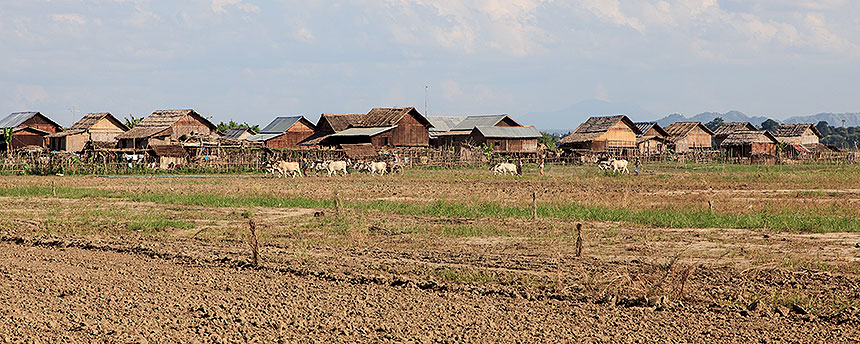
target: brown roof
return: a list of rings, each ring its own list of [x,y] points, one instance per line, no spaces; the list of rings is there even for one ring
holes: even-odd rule
[[[670,125],[664,129],[669,135],[670,141],[675,141],[684,137],[697,127],[701,127],[706,133],[713,135],[713,132],[710,130],[700,122],[677,122]]]
[[[413,107],[405,107],[403,108],[374,108],[363,117],[353,126],[360,127],[383,127],[396,126],[399,121],[405,116],[413,111],[417,116],[418,120],[428,127],[432,127],[432,124],[421,114]]]
[[[348,157],[353,159],[375,157],[379,155],[373,145],[369,143],[363,143],[361,144],[341,144],[340,146]]]
[[[722,124],[717,128],[713,131],[714,135],[728,135],[736,131],[745,130],[749,131],[752,130],[757,130],[757,128],[748,122],[727,122]]]
[[[187,115],[193,116],[206,125],[213,131],[217,130],[216,126],[208,120],[191,109],[185,109],[183,110],[160,110],[154,111],[151,115],[144,119],[133,128],[128,131],[117,136],[117,139],[144,138],[153,136],[167,130],[180,119]]]
[[[639,135],[641,133],[635,124],[625,115],[614,115],[616,116],[596,117],[592,117],[580,125],[574,132],[560,140],[559,143],[565,143],[586,142],[594,140],[609,130],[609,129],[620,121],[625,122],[635,134]]]
[[[156,156],[167,157],[185,157],[187,154],[186,150],[184,149],[182,145],[152,145],[151,147],[155,152]]]
[[[823,136],[817,129],[813,124],[804,123],[806,124],[781,124],[774,134],[774,136],[779,137],[798,137],[802,135],[808,128],[812,129],[813,133],[819,137],[817,138],[822,138]]]
[[[725,140],[721,144],[721,146],[734,146],[755,143],[770,143],[777,144],[778,142],[774,136],[765,130],[742,130],[740,131],[736,131],[728,135]]]
[[[90,113],[86,115],[73,125],[66,131],[56,133],[48,136],[54,138],[85,133],[90,128],[102,119],[107,118],[124,131],[128,131],[129,129],[126,125],[114,117],[111,113],[105,112],[101,113]]]
[[[318,122],[317,126],[320,126],[320,122],[326,120],[335,131],[336,132],[342,131],[358,123],[365,114],[359,113],[324,113]]]

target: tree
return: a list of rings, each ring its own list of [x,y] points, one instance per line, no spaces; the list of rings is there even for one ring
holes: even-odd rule
[[[228,121],[230,122],[224,123],[226,122],[221,122],[216,126],[218,131],[223,132],[232,129],[250,129],[254,134],[258,133],[260,129],[258,125],[250,126],[247,122],[239,123],[232,120]]]
[[[544,132],[541,132],[541,138],[538,139],[538,143],[543,144],[548,150],[553,151],[559,151],[555,143],[561,138],[556,135]]]
[[[125,119],[125,125],[129,128],[133,128],[143,120],[143,118],[135,118],[133,114],[129,114]]]
[[[712,131],[716,130],[716,129],[724,123],[724,121],[722,117],[716,117],[711,121],[705,124],[706,127]]]
[[[832,133],[831,128],[828,122],[826,121],[819,121],[815,126],[817,130],[821,133],[821,135],[825,137],[831,134]]]
[[[761,124],[761,128],[764,130],[770,131],[771,133],[775,132],[778,128],[780,124],[774,120],[772,119],[768,119]]]

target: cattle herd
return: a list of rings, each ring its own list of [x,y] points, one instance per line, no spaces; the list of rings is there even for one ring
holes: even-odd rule
[[[274,177],[284,177],[288,175],[293,178],[307,176],[311,173],[316,175],[339,176],[344,176],[353,172],[360,172],[381,176],[387,173],[399,173],[403,171],[403,163],[398,162],[390,163],[383,161],[355,161],[348,160],[326,160],[310,161],[306,160],[298,161],[270,161],[263,164],[267,175]],[[622,174],[631,174],[628,168],[629,162],[622,158],[618,159],[611,157],[607,158],[597,158],[580,161],[584,164],[592,163],[597,165],[600,171],[609,171]],[[520,160],[517,164],[507,162],[497,163],[489,169],[495,175],[522,175],[522,163]]]

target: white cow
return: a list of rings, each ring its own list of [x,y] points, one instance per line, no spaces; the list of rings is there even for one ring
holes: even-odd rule
[[[339,172],[342,172],[343,176],[348,174],[347,168],[348,164],[346,161],[332,161],[327,163],[326,168],[327,172],[329,176],[335,175]]]
[[[284,177],[288,173],[294,178],[297,176],[304,176],[300,167],[300,163],[296,162],[278,161],[271,165],[270,172],[274,175],[276,174],[280,177]]]
[[[626,173],[628,174],[630,173],[628,169],[628,161],[627,161],[623,159],[615,160],[617,159],[611,159],[610,161],[610,165],[614,173],[615,172],[619,172],[619,170],[622,174]]]
[[[372,175],[378,173],[380,174],[378,175],[384,175],[387,169],[387,163],[385,162],[372,162],[370,163],[369,164],[370,174]]]
[[[512,176],[517,174],[517,167],[515,164],[509,163],[498,163],[493,169],[494,174],[497,175],[501,174],[506,176],[509,172]]]

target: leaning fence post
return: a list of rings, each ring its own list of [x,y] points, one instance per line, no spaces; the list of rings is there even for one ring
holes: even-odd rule
[[[533,190],[532,209],[532,217],[533,219],[537,219],[537,212],[536,195],[536,191]]]
[[[582,253],[583,244],[582,233],[582,224],[577,222],[576,227],[577,233],[577,237],[575,245],[575,256],[577,257],[581,257]]]
[[[713,212],[713,208],[712,201],[710,200],[708,200],[709,214],[712,214]]]
[[[256,231],[256,224],[253,218],[249,218],[248,222],[250,231],[249,244],[251,249],[252,257],[252,263],[254,267],[259,267],[259,243]]]

